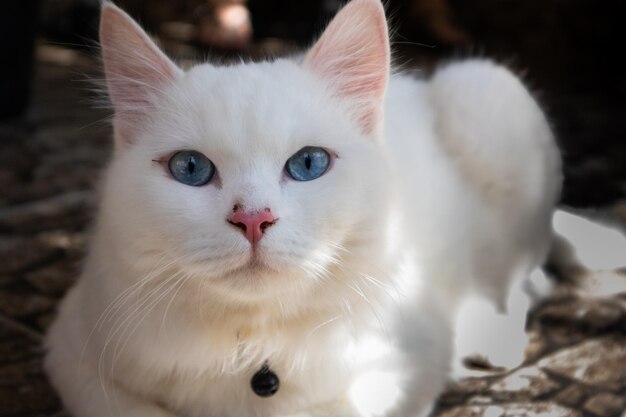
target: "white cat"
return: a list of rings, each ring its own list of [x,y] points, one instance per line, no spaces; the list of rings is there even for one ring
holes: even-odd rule
[[[184,72],[173,64],[126,14],[108,2],[102,10],[101,41],[109,93],[114,108],[115,154],[103,181],[101,206],[82,277],[64,300],[48,336],[46,367],[68,410],[76,417],[414,416],[426,413],[448,378],[453,348],[452,323],[460,297],[473,290],[502,304],[510,284],[543,261],[550,239],[550,216],[560,185],[558,152],[544,114],[518,79],[507,70],[487,60],[472,60],[446,65],[427,81],[390,73],[389,39],[383,9],[378,0],[354,0],[343,8],[300,62],[285,59],[223,67],[203,64]]]

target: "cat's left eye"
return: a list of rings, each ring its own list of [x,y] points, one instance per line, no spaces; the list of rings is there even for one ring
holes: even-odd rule
[[[196,151],[188,151],[186,150],[177,152],[169,159],[168,166],[171,175],[178,181],[184,184],[192,186],[201,186],[207,184],[213,177],[216,171],[213,163],[204,155]]]
[[[331,156],[325,149],[318,147],[305,147],[289,158],[286,163],[285,168],[288,175],[293,179],[297,181],[308,181],[316,179],[323,175],[329,168],[331,160]]]

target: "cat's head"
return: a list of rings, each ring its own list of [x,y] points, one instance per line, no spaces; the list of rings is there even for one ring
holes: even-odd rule
[[[130,17],[112,4],[104,4],[101,23],[101,40],[109,95],[114,109],[115,153],[106,184],[102,227],[119,241],[118,249],[126,261],[141,264],[148,270],[173,269],[212,290],[238,301],[265,300],[278,294],[304,294],[315,289],[331,272],[354,267],[355,257],[373,256],[382,238],[386,201],[386,162],[381,146],[383,101],[389,74],[389,49],[387,27],[382,7],[378,0],[354,0],[338,14],[302,60],[284,60],[228,66],[198,65],[185,72],[168,59]]]

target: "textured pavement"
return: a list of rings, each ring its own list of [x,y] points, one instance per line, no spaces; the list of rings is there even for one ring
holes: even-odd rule
[[[81,53],[56,47],[39,47],[33,106],[27,122],[19,121],[0,123],[0,417],[66,416],[43,372],[41,338],[54,315],[55,305],[75,279],[85,252],[86,235],[95,209],[95,192],[98,176],[110,153],[110,132],[107,119],[108,113],[94,106],[96,95],[89,90],[94,86],[84,82],[86,76],[95,76],[95,60]],[[490,370],[480,377],[468,378],[451,384],[440,400],[434,414],[443,417],[478,416],[492,417],[535,416],[626,417],[626,293],[604,296],[593,296],[565,281],[530,314],[528,329],[532,339],[525,364],[517,369],[506,371]],[[626,280],[626,270],[611,273],[619,280]]]

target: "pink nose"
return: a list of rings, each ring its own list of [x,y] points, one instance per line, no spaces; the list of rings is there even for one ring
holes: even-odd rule
[[[245,212],[241,210],[237,210],[228,218],[228,222],[241,229],[247,239],[254,245],[262,238],[266,229],[274,224],[277,220],[271,213],[270,209],[265,209],[264,211],[250,212]]]

